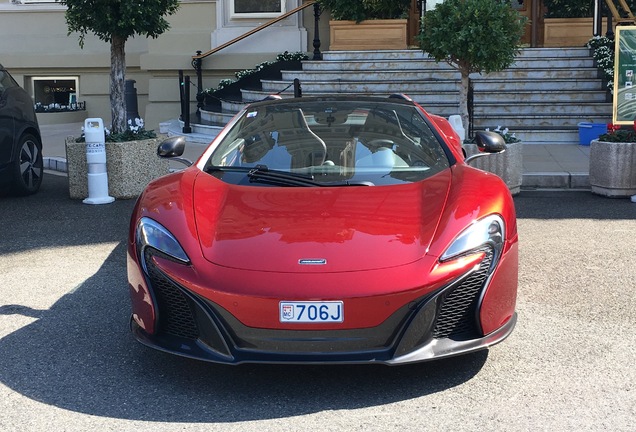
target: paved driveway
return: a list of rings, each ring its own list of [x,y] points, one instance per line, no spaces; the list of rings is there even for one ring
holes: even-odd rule
[[[165,431],[186,430],[271,431],[348,430],[381,431],[404,430],[616,430],[633,431],[636,414],[636,262],[636,205],[626,200],[608,200],[583,192],[549,193],[524,191],[517,199],[521,240],[521,270],[517,329],[507,341],[487,351],[447,360],[402,367],[366,366],[218,366],[175,357],[145,348],[133,340],[128,330],[129,309],[125,269],[125,244],[132,201],[120,201],[104,206],[89,206],[67,199],[66,178],[47,175],[40,194],[23,199],[0,198],[0,431],[51,431]]]

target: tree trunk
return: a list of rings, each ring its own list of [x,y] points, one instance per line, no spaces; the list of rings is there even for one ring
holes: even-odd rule
[[[460,70],[461,74],[460,86],[459,91],[459,113],[461,117],[463,126],[466,132],[466,136],[468,137],[469,125],[468,99],[469,83],[469,73],[462,70]]]
[[[110,96],[112,123],[112,133],[123,133],[126,129],[125,83],[125,73],[126,69],[125,54],[125,48],[126,38],[114,35],[113,34],[111,42],[111,62],[110,85]]]

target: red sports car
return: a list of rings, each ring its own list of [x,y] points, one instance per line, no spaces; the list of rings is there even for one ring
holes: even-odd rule
[[[271,100],[251,104],[231,121],[193,166],[153,181],[138,200],[131,218],[128,248],[128,277],[133,310],[131,324],[134,337],[150,347],[185,356],[219,363],[362,363],[405,364],[461,354],[486,348],[505,339],[515,327],[518,262],[517,229],[513,200],[501,178],[466,165],[459,138],[445,119],[429,114],[406,96],[388,98],[338,97]],[[479,132],[475,140],[485,154],[504,150],[503,138],[493,132]],[[183,155],[183,138],[164,141],[158,151],[164,158]]]

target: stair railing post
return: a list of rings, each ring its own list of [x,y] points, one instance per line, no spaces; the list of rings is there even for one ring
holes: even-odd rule
[[[197,92],[196,96],[197,104],[197,109],[196,113],[198,118],[202,117],[201,116],[201,110],[204,106],[203,102],[204,100],[203,88],[202,69],[202,60],[200,57],[193,59],[192,64],[196,72],[197,76]],[[199,50],[200,51],[196,51],[196,55],[199,56],[203,53]]]
[[[593,35],[598,36],[602,35],[602,19],[601,4],[600,0],[594,0],[593,17]]]
[[[298,78],[295,78],[293,82],[294,92],[294,96],[295,98],[299,98],[302,97],[302,89],[300,81]]]
[[[608,13],[607,20],[607,28],[606,37],[613,40],[615,35],[613,29],[613,18],[611,13]]]
[[[468,84],[468,88],[467,103],[468,107],[469,119],[468,138],[472,139],[474,130],[474,89],[473,84],[471,79],[469,77]]]
[[[186,74],[184,81],[184,109],[185,109],[183,121],[184,121],[184,126],[182,130],[183,133],[191,133],[192,131],[190,124],[190,76]]]
[[[180,120],[184,121],[184,112],[185,114],[184,106],[185,108],[184,101],[184,75],[183,70],[178,70],[179,76],[179,84],[180,106]]]
[[[320,16],[322,12],[320,6],[320,4],[316,2],[313,6],[314,10],[314,34],[313,45],[314,49],[313,54],[313,60],[322,60],[322,53],[320,52],[320,48],[321,44],[319,32],[319,24]]]

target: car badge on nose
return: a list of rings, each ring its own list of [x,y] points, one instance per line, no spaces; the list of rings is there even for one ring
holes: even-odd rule
[[[301,265],[325,265],[327,264],[327,260],[325,259],[301,259],[297,262]]]

